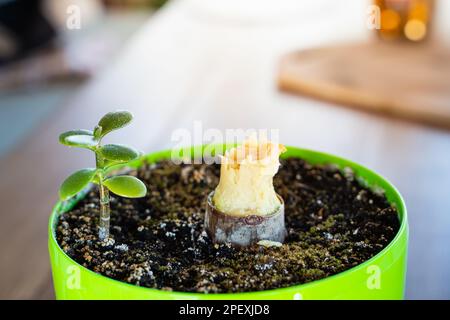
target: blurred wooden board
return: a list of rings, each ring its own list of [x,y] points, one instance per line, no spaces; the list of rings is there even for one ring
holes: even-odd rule
[[[390,44],[378,42],[365,43],[306,50],[292,53],[282,58],[278,76],[278,82],[280,89],[366,110],[399,117],[445,128],[450,129],[450,49],[442,46],[430,43],[424,44]]]

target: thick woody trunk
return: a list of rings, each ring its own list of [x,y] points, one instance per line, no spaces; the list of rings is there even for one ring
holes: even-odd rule
[[[214,205],[212,200],[214,193],[213,191],[208,197],[205,218],[205,228],[209,236],[214,243],[230,243],[235,246],[242,247],[249,246],[263,240],[278,242],[282,243],[284,241],[286,234],[284,214],[284,203],[281,197],[279,197],[281,204],[278,210],[273,214],[265,216],[253,215],[242,217],[228,215],[218,210]]]

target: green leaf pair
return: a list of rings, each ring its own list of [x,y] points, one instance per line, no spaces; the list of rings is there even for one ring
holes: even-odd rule
[[[114,176],[106,179],[102,182],[110,191],[120,196],[131,198],[138,198],[146,196],[146,187],[144,183],[135,177],[126,175],[127,176]],[[97,169],[93,168],[87,168],[78,171],[69,176],[62,184],[59,193],[61,199],[66,200],[74,196],[87,187],[90,183],[94,182],[97,173]]]
[[[109,133],[113,131],[124,127],[131,122],[133,117],[131,113],[127,111],[118,111],[114,112],[111,112],[102,117],[93,131],[87,130],[74,130],[68,131],[60,135],[59,140],[62,144],[69,146],[85,148],[91,149],[98,145],[100,140]]]

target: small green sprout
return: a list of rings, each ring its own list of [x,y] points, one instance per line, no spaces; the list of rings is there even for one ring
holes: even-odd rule
[[[101,141],[103,137],[112,131],[122,128],[127,125],[132,121],[132,114],[127,111],[111,112],[102,117],[93,131],[87,130],[76,130],[68,131],[60,135],[59,142],[70,147],[76,147],[88,149],[95,153],[96,167],[82,169],[69,176],[62,184],[59,191],[60,198],[64,201],[76,195],[87,187],[91,182],[99,185],[100,202],[99,240],[104,241],[109,238],[110,218],[110,204],[109,191],[123,197],[134,198],[144,197],[147,192],[145,184],[134,176],[127,175],[115,176],[107,176],[108,170],[115,165],[121,164],[123,165],[140,157],[140,153],[131,147],[117,144],[111,144],[101,145]]]

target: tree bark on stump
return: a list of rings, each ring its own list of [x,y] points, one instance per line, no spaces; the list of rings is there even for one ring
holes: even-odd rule
[[[208,235],[214,243],[230,243],[235,246],[242,247],[246,247],[257,243],[262,240],[266,240],[283,243],[286,236],[284,209],[284,200],[279,196],[281,204],[279,208],[275,213],[266,216],[252,215],[242,217],[238,216],[229,215],[217,209],[212,202],[214,191],[207,197],[207,205],[205,217],[205,228]]]

